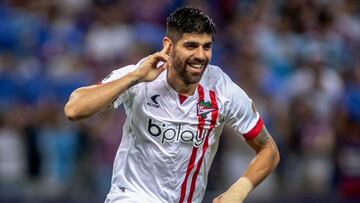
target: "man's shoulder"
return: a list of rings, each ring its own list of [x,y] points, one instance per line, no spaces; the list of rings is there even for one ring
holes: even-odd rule
[[[207,66],[208,72],[207,70],[208,74],[225,74],[219,66],[211,64],[208,64],[208,68]]]
[[[106,83],[117,79],[122,77],[138,68],[141,63],[142,63],[144,59],[142,59],[136,64],[131,64],[119,67],[117,69],[113,69],[110,74],[105,77],[101,82],[102,83]]]
[[[119,68],[113,70],[108,77],[111,76],[117,78],[121,77],[127,74],[128,73],[133,71],[138,68],[141,64],[146,58],[144,58],[142,59],[135,64],[131,64],[119,67]]]
[[[122,66],[112,71],[113,72],[119,74],[123,73],[127,73],[135,70],[138,66],[137,64],[130,64],[128,65]]]
[[[210,64],[209,64],[203,76],[201,83],[202,83],[206,86],[207,86],[211,89],[217,88],[222,86],[227,82],[229,78],[227,74],[218,66]]]
[[[112,71],[115,72],[121,72],[132,71],[139,67],[145,60],[146,58],[147,57],[143,58],[137,62],[133,64],[129,64],[124,66],[122,66]]]
[[[213,65],[208,65],[208,69],[204,75],[204,76],[201,82],[200,82],[202,86],[203,84],[204,89],[211,90],[215,91],[216,94],[222,97],[227,99],[231,98],[236,95],[237,96],[241,95],[240,96],[242,97],[246,95],[246,94],[237,84],[233,82],[229,75],[222,70],[219,66]]]

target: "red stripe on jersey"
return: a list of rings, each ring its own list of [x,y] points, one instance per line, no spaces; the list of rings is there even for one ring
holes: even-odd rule
[[[181,187],[181,194],[179,203],[182,203],[184,200],[186,194],[187,180],[189,176],[190,172],[191,172],[195,165],[195,160],[197,152],[197,148],[194,147],[192,151],[191,157],[188,165],[185,177]]]
[[[210,134],[213,128],[215,127],[217,118],[218,116],[218,104],[217,104],[215,92],[211,90],[209,93],[210,95],[211,104],[216,110],[211,112],[211,117],[212,115],[210,126],[210,128],[205,138],[205,142],[203,146],[202,153],[194,174],[192,178],[191,186],[190,189],[190,193],[188,199],[188,203],[191,203],[195,189],[197,177],[199,173],[204,157],[205,154],[208,148],[208,142]]]
[[[181,203],[184,201],[186,193],[187,181],[190,174],[195,165],[195,161],[198,148],[194,147],[193,148],[189,162],[185,176],[181,188],[181,194],[179,203]],[[201,117],[203,116],[198,116],[198,131],[199,135],[201,135],[205,124],[205,120]],[[199,83],[198,88],[198,93],[199,97],[198,102],[203,101],[204,101],[204,97],[205,97],[203,88]]]
[[[259,117],[259,119],[254,127],[247,133],[243,135],[246,140],[249,140],[254,138],[259,134],[262,129],[264,124],[263,125],[263,121],[261,117]]]

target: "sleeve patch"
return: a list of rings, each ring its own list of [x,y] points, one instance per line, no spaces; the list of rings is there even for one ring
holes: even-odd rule
[[[259,134],[262,129],[264,124],[263,125],[263,121],[261,117],[259,117],[259,119],[254,127],[247,133],[243,135],[246,140],[249,140],[254,138]]]

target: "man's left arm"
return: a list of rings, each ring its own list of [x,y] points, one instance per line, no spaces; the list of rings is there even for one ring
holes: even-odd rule
[[[242,203],[246,198],[249,192],[263,181],[272,171],[277,165],[280,159],[279,152],[275,143],[264,125],[262,129],[259,133],[255,138],[246,141],[256,152],[256,156],[251,162],[248,167],[238,181],[233,184],[227,191],[218,197],[214,199],[213,203]]]

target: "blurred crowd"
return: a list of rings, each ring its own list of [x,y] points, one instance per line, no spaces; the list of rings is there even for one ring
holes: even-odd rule
[[[0,0],[0,202],[102,202],[109,189],[113,160],[122,135],[122,125],[125,119],[123,109],[105,112],[83,122],[72,123],[65,118],[63,108],[71,92],[81,86],[95,84],[115,69],[128,64],[133,64],[145,56],[161,49],[165,28],[166,16],[178,6],[192,5],[200,8],[213,17],[218,29],[213,50],[212,64],[219,65],[254,101],[268,128],[278,145],[281,155],[281,161],[275,172],[258,188],[250,196],[249,202],[357,202],[360,197],[360,0],[162,0],[48,0]],[[229,129],[225,129],[213,165],[204,202],[219,194],[239,176],[254,155],[244,142]]]

